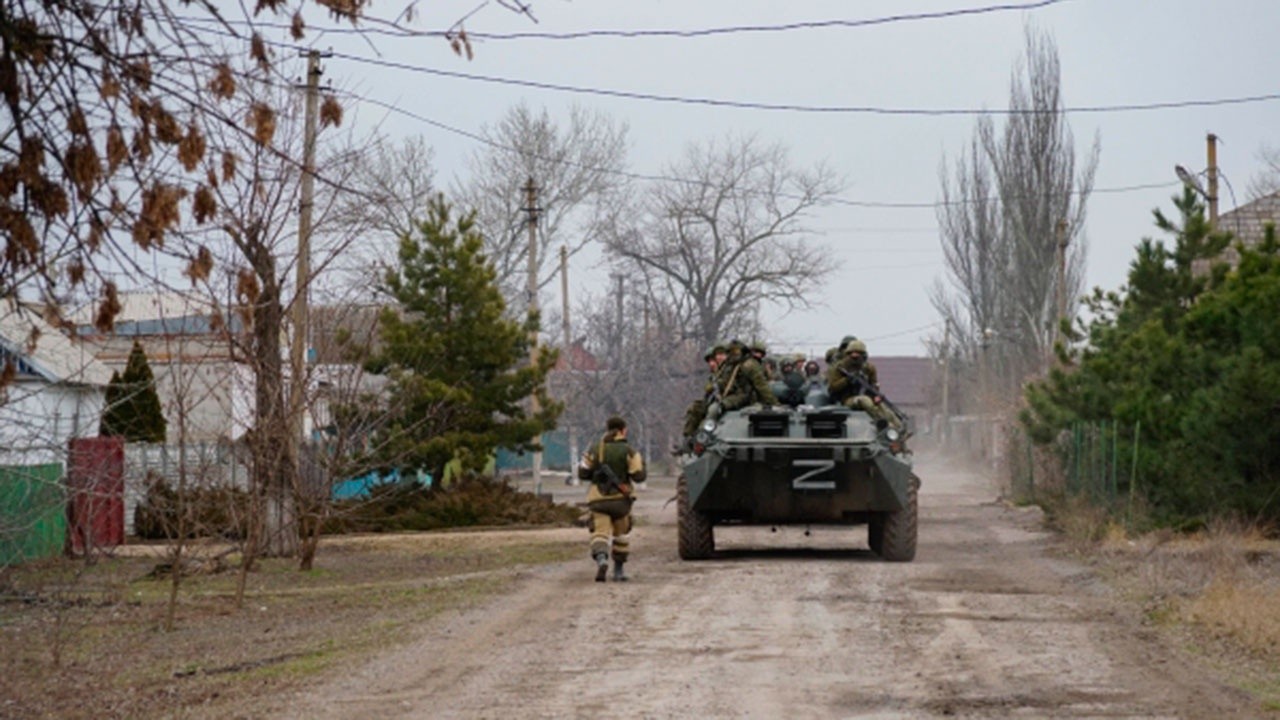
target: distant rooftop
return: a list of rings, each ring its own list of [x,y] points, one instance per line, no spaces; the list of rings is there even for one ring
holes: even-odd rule
[[[1280,229],[1280,191],[1258,199],[1227,212],[1220,214],[1217,227],[1222,230],[1232,232],[1246,247],[1255,247],[1262,242],[1265,225],[1269,223],[1275,225]],[[1234,266],[1238,263],[1239,257],[1234,247],[1224,252],[1224,258]]]
[[[892,356],[872,356],[871,361],[876,367],[880,389],[894,403],[901,406],[926,406],[930,404],[933,380],[934,364],[930,358],[924,357]]]
[[[103,385],[110,384],[111,371],[95,359],[91,350],[76,342],[48,323],[38,313],[7,300],[0,300],[0,353],[17,358],[20,368],[53,383],[65,382],[74,384]],[[28,346],[34,330],[37,336],[34,348]]]

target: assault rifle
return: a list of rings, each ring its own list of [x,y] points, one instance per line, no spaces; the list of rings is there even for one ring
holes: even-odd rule
[[[890,401],[886,398],[876,385],[872,384],[863,371],[851,372],[842,368],[838,370],[851,382],[853,389],[852,396],[866,395],[872,399],[875,403],[884,405],[892,412],[905,422],[906,416]]]
[[[623,489],[623,482],[617,475],[611,466],[604,461],[603,456],[598,459],[598,465],[594,470],[592,480],[599,488],[603,495],[610,495],[616,493],[620,493],[624,495],[629,495],[629,492]]]

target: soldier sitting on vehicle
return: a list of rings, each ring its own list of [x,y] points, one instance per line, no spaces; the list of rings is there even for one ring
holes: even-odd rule
[[[692,437],[696,432],[698,426],[707,415],[708,406],[720,396],[722,391],[720,379],[727,357],[727,349],[721,342],[707,349],[703,356],[708,366],[709,375],[703,391],[703,396],[692,403],[686,413],[683,434],[685,438],[685,445],[677,448],[677,452],[683,449],[687,450],[691,445]]]
[[[774,383],[778,389],[774,392],[783,404],[795,407],[805,402],[808,386],[803,370],[804,357],[784,359],[781,364],[780,382]]]
[[[884,398],[875,382],[870,378],[867,369],[867,350],[864,342],[854,339],[845,346],[845,356],[836,364],[829,366],[827,376],[827,389],[830,402],[865,411],[875,419],[900,430],[903,424],[897,414],[886,407]]]
[[[772,405],[778,404],[778,400],[770,388],[760,364],[748,354],[746,346],[740,341],[735,340],[730,343],[728,359],[728,363],[725,367],[728,374],[724,378],[721,401],[711,403],[708,408],[707,417],[717,421],[724,411],[736,410],[753,404]]]

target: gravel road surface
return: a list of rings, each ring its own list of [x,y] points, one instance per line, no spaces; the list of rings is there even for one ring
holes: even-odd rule
[[[675,550],[674,480],[654,479],[640,497],[631,582],[595,584],[583,530],[583,560],[513,575],[513,593],[428,623],[414,639],[335,679],[325,680],[271,709],[272,716],[355,718],[816,718],[1049,717],[1166,718],[1249,717],[1258,707],[1240,692],[1223,686],[1161,645],[1153,632],[1085,568],[1050,552],[1053,539],[1042,530],[1037,511],[1004,507],[983,477],[937,455],[917,455],[917,470],[922,479],[919,554],[913,564],[885,564],[867,550],[865,529],[751,528],[717,528],[717,558],[702,562],[680,562]],[[582,494],[582,488],[557,488],[557,494]]]

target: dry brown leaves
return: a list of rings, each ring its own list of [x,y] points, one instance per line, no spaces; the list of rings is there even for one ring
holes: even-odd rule
[[[222,155],[222,178],[224,182],[231,182],[235,176],[237,164],[237,156],[233,153],[229,151],[224,151]]]
[[[268,105],[260,102],[253,105],[249,114],[248,121],[253,131],[255,141],[261,145],[266,146],[270,144],[276,130],[276,120],[275,111]]]
[[[69,281],[73,287],[84,282],[86,271],[86,267],[82,259],[78,257],[72,260],[68,265],[67,270]]]
[[[99,182],[103,178],[102,163],[91,141],[81,140],[72,143],[67,149],[64,156],[64,162],[66,173],[76,189],[81,202],[86,202],[91,199]]]
[[[4,206],[0,204],[0,234],[8,235],[8,241],[5,245],[5,259],[9,264],[20,267],[32,264],[39,249],[39,243],[35,232],[30,222],[24,214]]]
[[[122,308],[119,299],[117,288],[114,282],[106,281],[103,288],[103,297],[99,304],[94,323],[96,329],[103,333],[109,333],[114,327],[114,320]]]
[[[194,193],[192,210],[195,221],[199,224],[203,224],[214,217],[218,208],[216,200],[213,194],[208,187],[201,184]]]
[[[107,130],[106,145],[108,171],[113,174],[121,166],[128,155],[128,148],[125,142],[123,132],[119,125],[113,123]]]
[[[120,96],[121,86],[115,75],[111,72],[110,68],[104,68],[99,90],[100,95],[103,100],[111,100],[116,99]]]
[[[192,122],[188,127],[185,135],[178,145],[178,160],[188,172],[195,170],[204,157],[206,150],[206,141],[199,128]]]
[[[247,305],[251,305],[255,304],[260,294],[260,289],[256,277],[250,270],[241,268],[238,272],[237,277],[237,298]]]
[[[208,278],[214,266],[214,260],[212,255],[206,246],[202,245],[198,248],[196,256],[190,260],[184,274],[191,279],[193,286],[197,282]]]
[[[331,95],[326,95],[319,112],[320,118],[320,126],[323,128],[333,126],[340,126],[343,118],[343,109],[340,103]]]
[[[255,33],[251,39],[250,52],[250,57],[257,62],[260,69],[264,72],[270,70],[270,64],[269,53],[265,43],[260,34]]]
[[[446,35],[451,47],[455,53],[460,56],[464,56],[471,61],[474,57],[473,49],[468,36],[464,29],[459,29],[456,35],[452,34]]]
[[[175,117],[166,109],[158,105],[154,107],[153,120],[153,125],[155,129],[155,136],[158,141],[168,145],[174,145],[181,141],[183,136],[181,127]]]
[[[236,81],[229,65],[225,63],[220,63],[215,69],[214,76],[209,84],[209,88],[217,98],[224,100],[229,99],[234,95],[236,88]]]
[[[185,191],[178,186],[162,183],[156,183],[143,191],[140,212],[133,225],[133,241],[144,250],[149,250],[152,246],[163,247],[166,230],[180,221],[179,201],[185,196]]]

